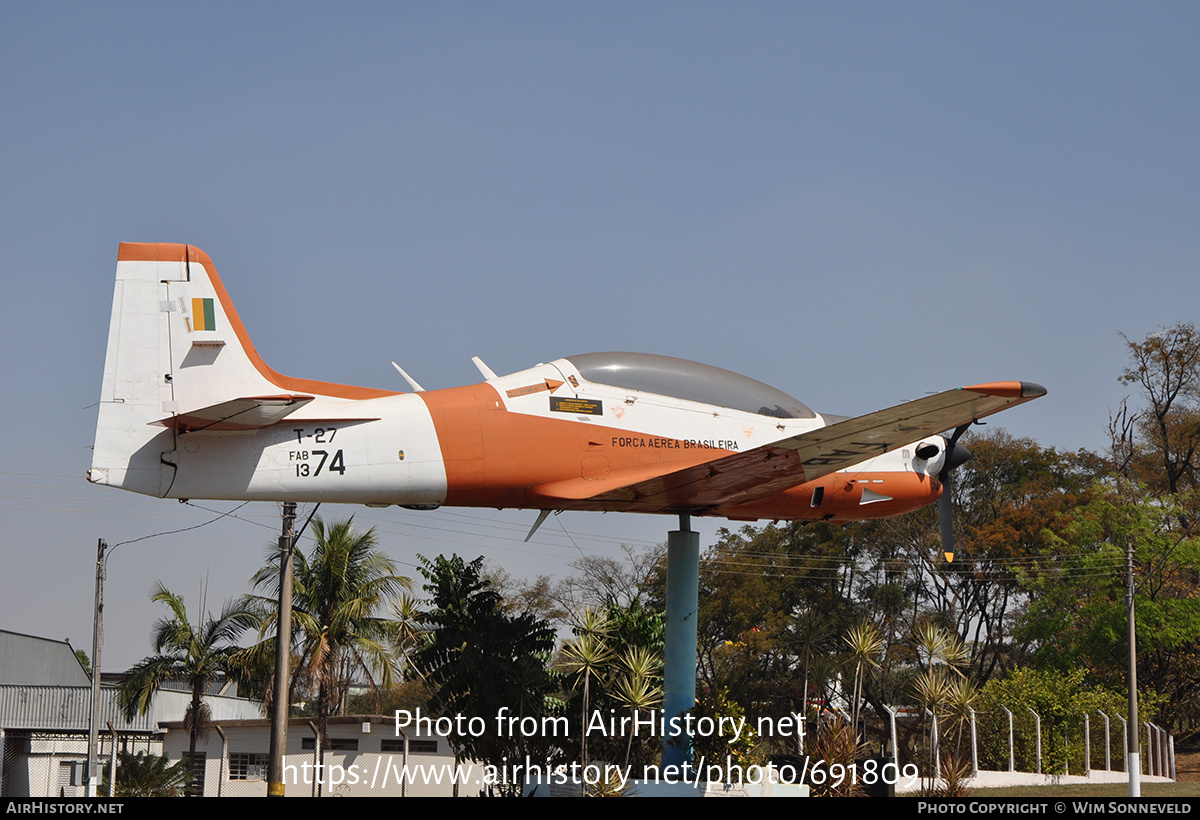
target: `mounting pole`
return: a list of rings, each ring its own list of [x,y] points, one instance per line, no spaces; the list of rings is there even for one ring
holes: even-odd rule
[[[280,561],[280,580],[277,619],[274,690],[272,709],[267,794],[271,797],[284,797],[283,760],[286,749],[286,736],[289,711],[289,660],[291,641],[292,590],[293,586],[294,525],[296,509],[296,502],[285,502],[283,506],[281,535],[279,539]]]
[[[695,687],[697,662],[699,533],[690,530],[690,515],[679,514],[679,530],[668,532],[667,549],[667,593],[664,662],[664,718],[669,722],[681,713],[690,713],[695,705]],[[662,765],[684,766],[691,763],[691,738],[684,736],[682,746],[673,746],[669,723],[663,739]]]
[[[1134,730],[1128,733],[1127,762],[1128,796],[1132,798],[1140,797],[1141,773],[1137,681],[1135,604],[1134,561],[1134,549],[1132,539],[1127,537],[1126,542],[1127,586],[1126,602],[1127,610],[1127,631],[1128,653],[1127,662],[1129,725]]]
[[[103,635],[103,586],[105,575],[105,554],[107,547],[105,539],[101,538],[98,542],[97,551],[91,669],[90,711],[87,756],[87,770],[86,797],[98,797],[99,772],[98,755],[98,736],[101,654]],[[112,753],[115,759],[116,751],[115,744]]]

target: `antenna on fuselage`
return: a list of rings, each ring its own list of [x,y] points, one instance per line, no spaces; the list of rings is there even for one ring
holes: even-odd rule
[[[533,526],[525,538],[525,542],[528,542],[544,522],[551,513],[553,511],[546,509],[540,510],[540,511],[540,512]]]
[[[484,377],[486,381],[498,378],[496,374],[477,356],[472,357],[472,361]]]
[[[415,392],[424,392],[424,388],[420,385],[395,362],[392,360],[391,364],[400,374],[414,391]]]

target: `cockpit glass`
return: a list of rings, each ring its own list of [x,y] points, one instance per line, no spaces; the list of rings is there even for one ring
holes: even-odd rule
[[[583,354],[567,357],[585,379],[596,383],[684,399],[784,419],[812,418],[816,415],[800,401],[766,384],[731,371],[682,359],[652,354],[615,352]]]

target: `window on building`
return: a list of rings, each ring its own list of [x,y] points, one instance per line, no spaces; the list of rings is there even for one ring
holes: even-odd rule
[[[438,750],[438,744],[437,740],[409,740],[409,753],[437,754]],[[392,753],[403,753],[404,749],[404,740],[401,738],[392,738],[381,740],[381,752]]]
[[[194,756],[184,753],[183,758],[189,779],[185,787],[185,796],[204,796],[206,761],[206,753],[198,752]]]
[[[229,780],[248,781],[266,781],[269,762],[269,755],[261,753],[231,753],[229,761]]]
[[[330,739],[330,744],[326,747],[325,751],[358,751],[358,738],[341,738],[335,737]],[[302,740],[302,750],[315,750],[315,738],[311,737],[304,737]]]
[[[59,761],[57,786],[58,790],[55,796],[71,798],[84,797],[86,788],[82,785],[72,785],[78,780],[77,769],[83,772],[83,776],[86,777],[86,763],[81,766],[78,762],[68,761]]]

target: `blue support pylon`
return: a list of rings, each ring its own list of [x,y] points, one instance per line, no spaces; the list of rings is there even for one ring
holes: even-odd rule
[[[664,717],[668,722],[682,713],[690,712],[695,704],[697,660],[699,533],[690,530],[690,515],[680,514],[679,530],[668,532],[667,549],[667,594],[664,661]],[[684,766],[692,762],[691,737],[686,735],[673,741],[669,731],[664,735],[662,765]]]

